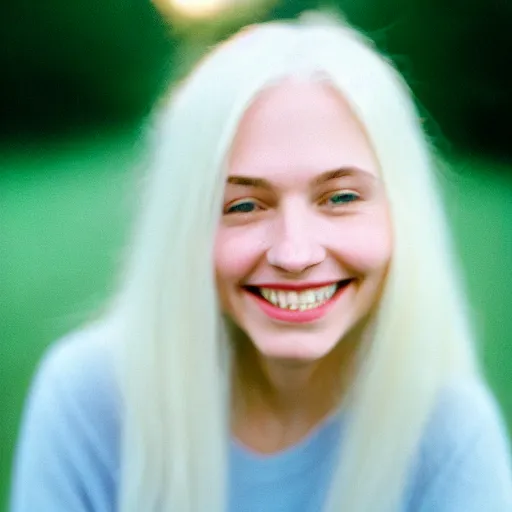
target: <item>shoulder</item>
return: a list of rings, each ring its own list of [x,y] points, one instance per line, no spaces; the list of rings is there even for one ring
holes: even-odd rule
[[[62,407],[69,406],[69,413],[75,412],[96,417],[100,413],[105,417],[114,419],[118,412],[118,396],[115,375],[113,354],[112,350],[113,334],[110,327],[104,326],[97,326],[71,334],[53,344],[44,355],[39,365],[33,382],[29,400],[49,400],[51,404],[58,404]]]
[[[412,491],[414,505],[411,510],[431,511],[482,510],[508,510],[512,505],[512,472],[510,462],[510,449],[506,426],[495,398],[483,381],[475,379],[452,382],[442,390],[425,429],[425,433],[420,448]]]
[[[439,395],[438,400],[428,423],[423,445],[423,455],[431,459],[448,451],[452,451],[459,447],[476,440],[485,437],[489,443],[507,444],[506,426],[504,422],[497,402],[488,387],[483,381],[476,379],[466,379],[452,382],[445,386]]]
[[[35,377],[29,401],[39,401],[43,405],[48,414],[59,416],[78,427],[89,428],[89,434],[96,432],[104,437],[114,435],[119,425],[119,398],[112,347],[115,339],[112,327],[105,325],[86,328],[88,329],[73,333],[58,341],[48,350],[42,359]]]
[[[12,503],[14,511],[43,510],[86,510],[87,503],[96,505],[94,510],[109,510],[114,498],[119,466],[119,401],[111,346],[112,332],[105,325],[74,333],[55,343],[46,353],[42,359],[33,381],[26,405],[18,442],[13,482]]]
[[[103,386],[113,387],[114,380],[114,367],[112,346],[113,342],[113,333],[111,327],[104,325],[91,327],[72,333],[54,343],[43,356],[37,370],[33,385],[36,388],[42,385],[57,386],[61,383],[65,382],[69,391],[78,394],[86,389],[89,391],[87,395]],[[113,392],[113,389],[103,389],[103,391]]]

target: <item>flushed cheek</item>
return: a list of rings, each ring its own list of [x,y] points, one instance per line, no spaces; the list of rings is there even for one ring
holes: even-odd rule
[[[261,239],[252,236],[248,233],[243,234],[238,230],[232,232],[228,229],[219,231],[215,243],[214,257],[216,273],[226,279],[240,281],[247,277],[253,267],[254,267],[265,253]]]
[[[239,230],[229,229],[220,229],[217,235],[215,244],[214,253],[215,272],[217,288],[223,309],[228,310],[232,309],[233,303],[237,295],[240,291],[240,284],[248,278],[251,272],[258,264],[265,253],[263,245],[258,237],[249,236],[249,233],[245,233],[245,237]]]
[[[387,266],[392,254],[392,241],[391,232],[388,226],[383,223],[379,223],[373,224],[367,223],[355,227],[336,239],[336,244],[335,251],[348,267],[357,273],[362,275],[381,270]]]

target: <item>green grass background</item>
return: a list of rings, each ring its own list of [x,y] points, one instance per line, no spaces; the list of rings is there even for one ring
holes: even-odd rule
[[[141,157],[140,128],[136,127],[112,132],[101,132],[71,139],[12,145],[0,151],[0,386],[2,419],[0,426],[0,510],[7,499],[11,462],[24,398],[36,364],[44,350],[53,342],[93,313],[111,289],[127,233],[134,198],[136,169]],[[512,306],[512,173],[505,165],[468,155],[449,158],[453,169],[443,181],[447,205],[468,283],[471,302],[481,342],[480,348],[490,382],[502,406],[508,425],[512,427]]]

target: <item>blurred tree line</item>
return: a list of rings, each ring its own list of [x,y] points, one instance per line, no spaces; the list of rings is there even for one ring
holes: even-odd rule
[[[48,135],[96,126],[135,121],[148,112],[154,100],[172,78],[183,57],[180,44],[184,34],[178,35],[171,25],[165,22],[148,0],[90,0],[86,2],[18,0],[4,4],[0,18],[0,63],[2,91],[0,98],[1,136],[10,138],[28,135]],[[325,3],[339,6],[350,21],[375,39],[382,50],[393,58],[409,81],[428,122],[428,127],[438,142],[447,147],[486,153],[505,160],[512,156],[507,120],[512,116],[512,73],[509,65],[512,52],[512,0],[336,0],[280,0],[266,18],[290,17]]]

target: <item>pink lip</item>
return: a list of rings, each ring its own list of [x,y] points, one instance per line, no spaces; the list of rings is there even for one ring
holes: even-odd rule
[[[272,304],[261,297],[248,291],[247,292],[256,302],[265,314],[271,318],[282,322],[293,323],[310,323],[318,320],[327,314],[332,308],[338,299],[348,287],[351,281],[338,289],[331,299],[330,299],[320,307],[303,311],[297,310],[289,310],[280,308]]]

